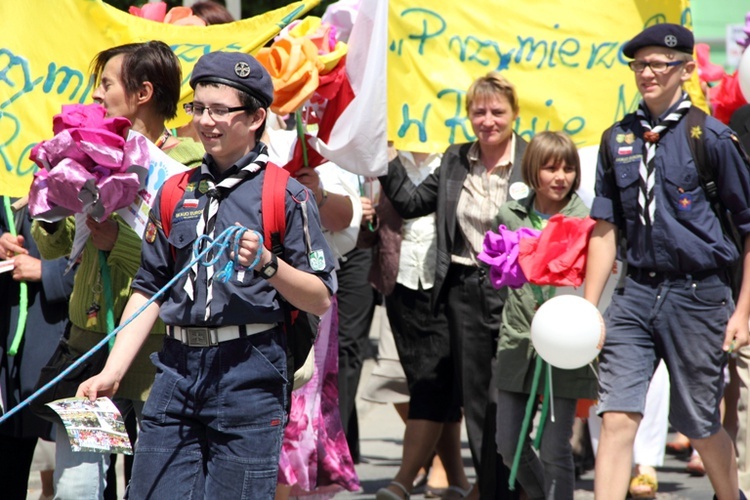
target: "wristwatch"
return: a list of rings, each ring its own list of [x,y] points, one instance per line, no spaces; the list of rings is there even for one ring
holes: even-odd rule
[[[259,272],[263,278],[268,279],[272,278],[277,273],[278,269],[278,263],[277,256],[273,253],[271,253],[271,260],[264,265],[260,268]]]

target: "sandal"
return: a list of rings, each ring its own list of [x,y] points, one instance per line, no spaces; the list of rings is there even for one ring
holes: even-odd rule
[[[461,500],[466,498],[469,494],[469,490],[465,490],[457,486],[448,486],[441,497],[440,496],[441,500]]]
[[[658,489],[658,483],[656,477],[650,474],[640,474],[631,478],[629,489],[629,495],[631,498],[648,499],[652,499],[656,498],[656,493]]]
[[[687,470],[691,476],[701,477],[706,475],[706,471],[704,465],[700,456],[697,453],[692,455],[686,467],[686,471]]]
[[[666,444],[666,452],[670,454],[679,456],[687,454],[692,452],[692,447],[689,440],[685,438],[685,439],[678,438]]]
[[[375,500],[408,500],[410,497],[410,493],[405,486],[400,483],[396,481],[391,481],[388,487],[383,488],[379,489],[376,493]],[[389,489],[387,489],[391,486],[393,486],[400,490],[403,495],[404,496],[400,496],[396,493]]]
[[[441,498],[445,493],[448,487],[434,487],[427,484],[426,488],[425,486],[424,498]]]

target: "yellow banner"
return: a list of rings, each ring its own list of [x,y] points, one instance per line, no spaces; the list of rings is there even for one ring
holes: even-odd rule
[[[474,140],[470,124],[466,118],[464,96],[472,81],[490,71],[499,71],[514,84],[518,92],[521,111],[513,129],[527,140],[542,130],[563,130],[570,134],[578,146],[598,145],[601,133],[617,119],[636,108],[640,98],[633,76],[621,51],[622,45],[645,27],[658,23],[669,22],[692,27],[689,0],[523,0],[484,0],[441,2],[439,8],[432,0],[390,0],[388,70],[388,135],[398,149],[428,152],[445,150],[448,144]]]
[[[182,102],[189,101],[192,92],[188,84],[193,65],[202,54],[218,50],[230,50],[254,53],[285,26],[318,4],[320,0],[303,0],[256,17],[228,24],[205,27],[177,26],[155,22],[136,17],[96,0],[24,0],[0,2],[0,130],[0,195],[26,196],[36,167],[28,158],[30,150],[39,142],[52,137],[52,117],[60,112],[63,104],[92,102],[93,82],[89,82],[89,65],[95,54],[104,49],[120,44],[160,39],[170,45],[181,61],[183,75]],[[188,117],[181,115],[174,124],[186,123]]]

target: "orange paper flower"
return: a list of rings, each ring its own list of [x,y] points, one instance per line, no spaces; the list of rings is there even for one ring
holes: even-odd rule
[[[285,115],[298,109],[310,98],[317,88],[319,83],[319,73],[324,67],[323,63],[319,61],[315,44],[306,38],[285,37],[278,40],[269,48],[264,48],[257,54],[257,59],[268,71],[272,79],[274,87],[274,101],[270,108],[276,114]]]

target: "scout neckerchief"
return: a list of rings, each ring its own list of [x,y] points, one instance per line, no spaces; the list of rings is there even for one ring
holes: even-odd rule
[[[647,111],[643,100],[640,104],[636,114],[639,118],[641,126],[645,129],[644,136],[644,149],[639,168],[640,177],[639,206],[639,215],[641,222],[645,227],[653,224],[655,213],[655,189],[655,169],[654,158],[661,133],[678,122],[687,112],[692,105],[687,93],[683,93],[681,101],[675,109],[653,128],[647,117]]]
[[[260,141],[253,150],[257,153],[255,160],[233,174],[221,180],[218,184],[214,184],[214,178],[205,161],[201,167],[201,183],[205,182],[207,187],[206,194],[208,199],[202,215],[199,219],[196,228],[197,239],[204,235],[212,239],[214,235],[215,224],[220,203],[229,193],[235,187],[251,176],[265,168],[268,162],[267,147]],[[210,318],[210,309],[212,298],[212,288],[214,271],[212,266],[206,266],[207,279],[206,280],[207,288],[205,320]],[[198,262],[191,267],[184,289],[190,300],[194,300],[195,283],[198,269]]]

